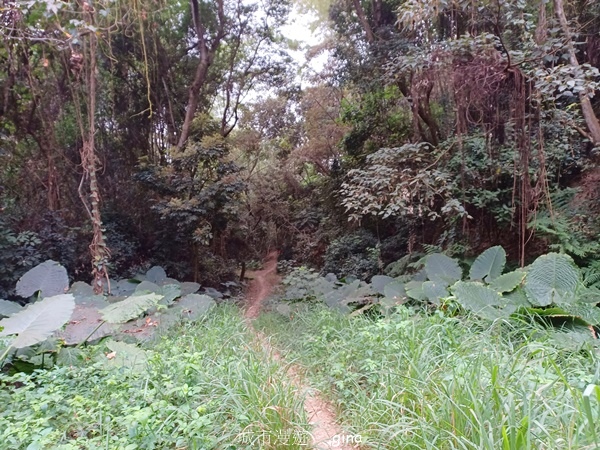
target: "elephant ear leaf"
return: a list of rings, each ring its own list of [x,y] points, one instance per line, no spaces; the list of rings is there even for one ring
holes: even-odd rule
[[[519,269],[511,272],[501,275],[493,280],[490,284],[490,287],[500,293],[510,292],[514,290],[515,288],[521,284],[527,273]]]
[[[69,294],[63,294],[45,298],[29,306],[21,311],[7,318],[0,320],[0,328],[5,327],[0,333],[0,337],[17,334],[18,336],[11,342],[11,347],[18,349],[30,346],[41,342],[45,340],[54,332],[63,326],[70,318],[75,307],[75,303],[73,295]]]
[[[462,277],[462,270],[459,265],[457,260],[440,253],[435,253],[428,256],[425,265],[425,270],[429,279],[429,280],[442,282],[449,285],[461,279]]]
[[[16,293],[20,296],[26,298],[32,296],[36,291],[41,291],[41,297],[50,297],[65,293],[69,286],[68,274],[65,268],[55,261],[49,260],[38,265],[27,272],[18,280],[16,287]]]
[[[137,318],[143,313],[156,306],[159,300],[163,299],[163,295],[152,293],[142,295],[132,295],[124,300],[110,305],[100,310],[100,313],[106,322],[115,324],[124,323]]]
[[[12,315],[17,313],[23,309],[18,303],[1,299],[0,300],[0,316],[4,317],[8,317]]]
[[[395,281],[395,279],[391,277],[383,275],[374,275],[371,280],[372,287],[375,292],[382,295],[385,295],[385,286]]]
[[[148,361],[148,352],[132,344],[110,340],[105,345],[111,350],[110,357],[107,362],[109,366],[117,367],[121,368],[122,367],[133,370],[135,372],[140,372],[144,370]]]
[[[550,253],[538,257],[530,267],[525,280],[525,292],[534,306],[547,306],[553,303],[558,304],[572,303],[575,299],[576,290],[580,280],[580,273],[574,264],[572,259],[568,255],[555,253]]]
[[[486,250],[480,255],[476,259],[471,267],[469,275],[471,280],[476,280],[485,281],[489,283],[501,275],[506,262],[506,253],[502,246],[495,246]]]
[[[506,314],[497,308],[502,306],[502,299],[499,293],[479,282],[465,282],[459,281],[451,288],[454,294],[458,303],[463,307],[481,317],[492,320],[502,317]]]
[[[161,284],[167,277],[167,275],[165,271],[162,267],[158,266],[153,266],[146,274],[146,280],[156,284]]]

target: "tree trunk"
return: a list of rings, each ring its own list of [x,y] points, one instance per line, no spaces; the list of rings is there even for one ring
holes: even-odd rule
[[[246,263],[247,262],[243,261],[241,263],[240,281],[241,282],[243,282],[246,274]]]
[[[590,140],[596,145],[600,144],[600,122],[594,111],[590,100],[587,94],[582,91],[579,95],[583,116],[590,133],[589,134]],[[563,32],[567,40],[567,47],[569,55],[570,64],[574,67],[579,67],[579,63],[577,59],[576,54],[571,35],[571,33],[564,9],[563,0],[554,0],[555,11]]]
[[[196,69],[194,80],[189,89],[188,99],[184,122],[182,126],[182,130],[176,148],[182,150],[189,137],[192,122],[195,116],[199,101],[201,89],[205,84],[208,74],[209,69],[213,62],[216,53],[220,45],[221,41],[225,36],[225,17],[223,0],[217,0],[218,14],[217,21],[217,29],[210,43],[207,41],[205,25],[201,16],[198,0],[190,0],[190,4],[194,26],[198,40],[197,47],[200,53],[200,60]]]
[[[96,173],[98,169],[95,151],[95,117],[97,82],[96,78],[97,38],[95,33],[89,33],[89,67],[87,75],[88,95],[87,130],[81,125],[83,144],[80,152],[83,170],[83,174],[79,189],[79,194],[87,210],[92,222],[93,237],[89,247],[92,261],[93,289],[96,294],[101,294],[104,289],[104,282],[108,283],[108,277],[107,266],[110,253],[106,245],[103,233],[100,209],[100,196]],[[85,195],[82,189],[85,179],[89,180],[89,206]],[[94,25],[93,11],[87,10],[87,15],[90,26]]]
[[[177,149],[182,150],[189,136],[191,125],[195,115],[199,101],[199,97],[200,91],[206,80],[209,68],[211,64],[203,55],[199,64],[197,67],[194,81],[189,89],[188,100],[184,122],[182,126],[182,130],[177,145]]]
[[[371,44],[375,42],[375,36],[371,26],[367,18],[364,10],[359,0],[353,0],[354,7],[360,23],[363,29],[366,33],[367,41]]]

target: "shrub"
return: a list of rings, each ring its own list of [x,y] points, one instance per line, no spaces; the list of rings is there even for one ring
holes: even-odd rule
[[[379,253],[377,249],[377,239],[370,233],[364,230],[360,230],[356,232],[339,238],[333,241],[328,247],[325,256],[322,274],[333,273],[340,277],[351,275],[363,280],[367,280],[379,272]]]

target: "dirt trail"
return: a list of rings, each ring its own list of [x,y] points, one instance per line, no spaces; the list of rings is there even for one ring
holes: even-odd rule
[[[258,315],[263,302],[271,293],[274,287],[279,281],[279,277],[277,273],[277,263],[278,251],[272,251],[267,256],[264,262],[262,270],[256,271],[248,271],[247,274],[251,281],[246,292],[247,306],[245,317],[251,320],[255,319]]]
[[[304,398],[304,408],[310,423],[313,425],[312,433],[312,445],[314,449],[323,450],[335,449],[342,450],[350,450],[358,448],[342,443],[345,434],[337,422],[331,405],[321,397],[319,393],[307,385],[301,375],[300,367],[294,365],[289,365],[287,370],[290,380]],[[249,323],[258,316],[263,302],[271,293],[279,280],[276,270],[278,251],[273,251],[267,256],[262,270],[249,272],[249,277],[253,277],[247,291],[247,307],[245,316]],[[263,347],[267,349],[274,359],[283,363],[283,358],[270,344],[269,339],[262,333],[255,330],[258,339]]]

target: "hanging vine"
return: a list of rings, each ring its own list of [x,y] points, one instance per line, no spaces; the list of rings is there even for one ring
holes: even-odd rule
[[[96,294],[103,293],[105,283],[110,291],[108,272],[108,267],[110,252],[106,244],[103,230],[100,206],[101,200],[96,172],[101,168],[95,151],[96,117],[97,76],[98,42],[96,32],[94,9],[88,3],[83,2],[82,7],[89,32],[85,33],[87,37],[87,45],[83,48],[86,53],[84,79],[86,91],[87,115],[87,122],[85,126],[80,108],[77,115],[83,143],[80,150],[81,164],[83,172],[78,191],[80,197],[86,209],[92,224],[92,239],[89,246],[92,265],[93,287]],[[79,54],[74,52],[75,59],[79,61]],[[84,191],[87,185],[89,192]]]

